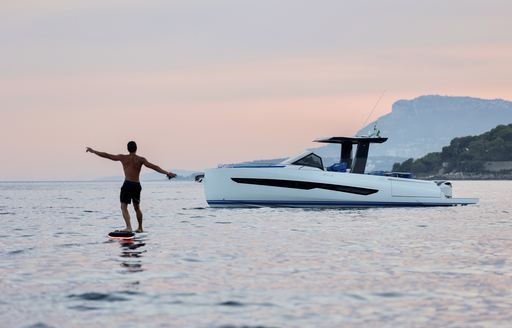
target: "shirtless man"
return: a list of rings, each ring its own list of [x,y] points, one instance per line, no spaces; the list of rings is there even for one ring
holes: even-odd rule
[[[126,228],[122,231],[127,231],[132,232],[130,217],[128,210],[128,205],[133,199],[133,205],[135,210],[138,223],[138,228],[135,232],[143,232],[143,228],[142,223],[143,215],[140,209],[140,194],[142,189],[140,183],[139,178],[142,166],[143,165],[160,173],[164,174],[170,179],[176,177],[176,174],[164,170],[158,166],[149,162],[146,158],[136,155],[137,147],[136,143],[134,141],[130,141],[127,145],[128,155],[121,154],[115,155],[97,151],[89,147],[86,148],[86,152],[90,152],[99,156],[105,158],[115,161],[119,161],[122,163],[125,176],[125,180],[121,190],[120,197],[122,214],[126,224]]]

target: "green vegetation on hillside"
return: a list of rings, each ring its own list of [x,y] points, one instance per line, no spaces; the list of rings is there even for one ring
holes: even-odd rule
[[[512,161],[512,124],[507,125],[500,125],[493,129],[487,132],[477,136],[471,136],[456,138],[451,141],[449,146],[443,147],[441,152],[430,153],[423,157],[415,160],[411,158],[401,163],[395,163],[393,166],[393,171],[402,172],[410,172],[416,175],[429,175],[444,174],[453,172],[474,173],[479,173],[484,171],[484,163],[492,161]]]

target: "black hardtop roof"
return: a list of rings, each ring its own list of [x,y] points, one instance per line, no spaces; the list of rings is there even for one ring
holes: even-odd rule
[[[322,139],[318,139],[314,141],[316,142],[323,143],[344,144],[350,144],[371,143],[381,143],[385,142],[389,138],[375,137],[330,137],[332,138]]]

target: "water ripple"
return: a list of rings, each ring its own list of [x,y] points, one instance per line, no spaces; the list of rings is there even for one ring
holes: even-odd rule
[[[8,252],[8,255],[16,255],[25,253],[29,251],[33,250],[33,248],[28,248],[26,249],[21,249]]]
[[[69,298],[90,301],[98,301],[113,302],[126,301],[129,299],[113,294],[108,293],[90,292],[86,292],[88,293],[78,294],[74,294],[68,295]]]
[[[224,302],[218,303],[218,305],[222,306],[239,307],[245,306],[246,304],[240,302],[234,301],[226,301]]]
[[[96,307],[83,305],[77,305],[73,306],[70,306],[67,308],[80,311],[91,311],[100,309],[100,307]]]
[[[218,326],[218,328],[276,328],[274,327],[269,326],[255,325],[220,325],[222,326]]]
[[[38,323],[26,326],[23,327],[25,328],[54,328],[54,326],[48,325],[44,323],[40,322]]]

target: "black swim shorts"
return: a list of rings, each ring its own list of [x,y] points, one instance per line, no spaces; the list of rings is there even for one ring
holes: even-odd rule
[[[127,204],[131,204],[132,199],[135,205],[140,203],[140,196],[142,188],[139,182],[137,182],[129,181],[125,180],[123,186],[121,187],[120,198],[120,202],[123,203]]]

